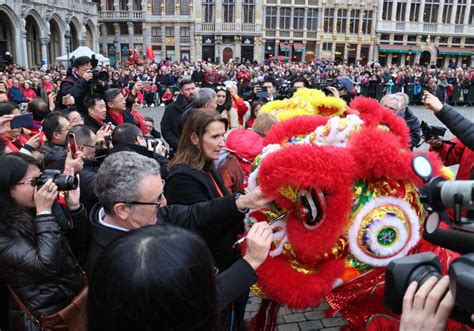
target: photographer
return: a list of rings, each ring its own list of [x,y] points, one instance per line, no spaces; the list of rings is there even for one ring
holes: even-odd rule
[[[86,232],[87,220],[85,210],[79,202],[79,189],[68,191],[65,211],[55,202],[60,189],[58,182],[52,179],[38,178],[41,174],[40,164],[33,158],[18,152],[0,157],[0,220],[0,279],[8,285],[14,296],[10,303],[9,326],[11,330],[40,330],[45,327],[43,315],[54,315],[65,307],[72,308],[71,300],[77,296],[85,284],[76,260],[68,247],[68,238],[72,247],[81,247]],[[67,229],[69,238],[64,234]],[[73,175],[70,168],[68,174]],[[73,226],[66,227],[72,222]]]
[[[472,150],[474,149],[474,123],[470,120],[462,115],[453,108],[447,104],[443,104],[439,99],[432,94],[424,90],[423,101],[425,107],[432,111],[435,115],[464,145]]]
[[[86,114],[87,110],[84,106],[83,101],[86,96],[97,93],[102,94],[108,89],[108,74],[104,71],[92,71],[97,65],[97,61],[94,56],[91,58],[87,56],[82,56],[75,59],[71,67],[67,71],[66,78],[61,83],[59,91],[56,98],[56,108],[60,110],[65,108],[68,104],[65,104],[64,97],[69,96],[73,97],[77,104],[78,111],[82,114]]]

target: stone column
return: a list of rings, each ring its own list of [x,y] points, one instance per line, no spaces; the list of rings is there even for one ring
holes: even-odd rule
[[[122,59],[121,57],[121,53],[120,34],[120,27],[118,23],[114,23],[115,35],[114,37],[115,41],[116,55],[115,53],[116,58],[116,62],[119,61],[124,62],[128,60],[126,59]]]
[[[149,23],[143,22],[142,25],[142,33],[143,45],[143,49],[144,53],[146,53],[146,49],[148,45],[150,45],[151,42],[150,37],[150,32]]]
[[[405,18],[405,22],[409,22],[410,21],[411,7],[411,0],[408,0],[407,3]]]
[[[254,54],[253,56],[254,60],[259,61],[257,62],[262,62],[264,61],[265,53],[265,44],[262,40],[261,37],[258,36],[254,38],[254,45],[253,50],[254,48]]]
[[[241,53],[242,41],[242,37],[240,36],[236,36],[234,42],[234,47],[235,51],[233,55],[234,60],[238,57],[240,61],[241,57]],[[254,45],[255,43],[256,42],[254,38]]]
[[[455,24],[456,11],[458,10],[457,4],[458,6],[458,0],[454,0],[453,6],[453,10],[451,15],[450,22],[448,23],[453,24]]]
[[[191,24],[190,29],[190,61],[195,61],[201,57],[197,57],[196,46],[200,47],[200,43],[197,43],[197,36],[195,36],[195,25],[193,24]],[[194,43],[193,41],[194,39]]]
[[[387,59],[387,65],[388,67],[392,65],[392,53],[386,53],[388,54]]]
[[[128,22],[127,24],[128,30],[129,46],[129,50],[130,49],[134,50],[134,24],[132,22]]]
[[[396,11],[398,3],[396,0],[393,3],[392,9],[392,13],[390,14],[391,20],[392,21],[396,21]]]
[[[21,23],[21,47],[23,51],[18,53],[19,54],[23,54],[24,57],[23,62],[23,63],[25,67],[29,67],[28,55],[27,42],[26,22],[26,21],[22,16]]]
[[[444,6],[445,1],[443,0],[441,0],[439,5],[438,16],[436,22],[440,24],[442,23],[442,18],[443,14]]]
[[[161,54],[162,59],[163,61],[166,57],[166,28],[163,24],[161,27],[162,31],[162,37]]]
[[[376,49],[375,48],[373,44],[371,44],[369,48],[369,52],[368,61],[373,61],[378,60],[378,50]]]
[[[423,12],[424,14],[425,1],[421,1],[420,6],[418,21],[418,22],[422,23],[424,22],[423,19],[423,15],[424,17]]]
[[[304,40],[303,43],[303,50],[302,50],[300,63],[305,63],[306,51],[306,40]]]
[[[50,40],[50,38],[40,38],[41,52],[41,64],[44,65],[48,66],[48,47],[47,47]]]
[[[107,35],[106,25],[102,23],[99,26],[100,31],[101,35],[102,51],[104,55],[107,54],[108,54]]]
[[[361,49],[361,47],[360,40],[357,44],[356,49],[356,65],[358,65],[360,61]]]
[[[468,20],[470,15],[474,15],[474,14],[470,13],[470,11],[474,10],[473,6],[472,5],[472,0],[467,0],[466,9],[463,22],[463,25],[467,27],[468,25]]]
[[[180,28],[177,24],[175,27],[175,60],[181,60],[180,40]]]
[[[194,38],[195,42],[191,45],[191,57],[193,57],[193,50],[194,52],[194,60],[202,59],[202,36],[198,35],[195,35]]]

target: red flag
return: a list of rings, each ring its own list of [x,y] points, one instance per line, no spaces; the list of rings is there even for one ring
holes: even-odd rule
[[[134,54],[133,54],[132,58],[134,62],[138,64],[139,62],[139,51],[138,46],[135,46]]]
[[[146,49],[146,56],[150,61],[154,61],[155,60],[155,56],[153,50],[151,46],[147,46]]]

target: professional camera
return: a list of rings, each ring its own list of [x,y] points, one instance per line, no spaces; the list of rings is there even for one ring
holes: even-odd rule
[[[284,82],[278,90],[278,98],[281,99],[290,99],[296,91],[296,88],[292,87],[290,81],[284,81]]]
[[[437,126],[432,126],[427,123],[428,122],[422,121],[421,124],[421,128],[423,137],[426,141],[433,138],[444,137],[445,134],[447,129],[443,127]]]
[[[91,79],[95,81],[99,81],[108,82],[109,80],[109,76],[107,72],[108,71],[103,71],[95,69],[91,72],[93,73],[93,78]]]
[[[60,170],[46,169],[41,175],[36,178],[36,187],[41,188],[47,181],[47,180],[51,178],[56,186],[57,186],[59,191],[66,191],[75,190],[78,186],[78,179],[74,176],[63,175]]]
[[[421,199],[428,204],[429,215],[425,221],[423,234],[423,238],[434,244],[462,254],[466,254],[454,260],[449,268],[450,289],[455,301],[455,306],[450,317],[462,323],[471,324],[471,315],[474,311],[474,249],[474,219],[462,216],[461,210],[474,210],[474,181],[446,181],[439,177],[432,178],[432,165],[424,155],[418,155],[413,160],[414,171],[429,185],[422,189]],[[407,288],[412,281],[416,281],[420,286],[431,277],[441,278],[441,264],[437,256],[430,252],[409,256],[392,261],[387,267],[385,277],[385,305],[394,312],[400,314],[402,310],[403,297]],[[446,208],[453,208],[455,213],[454,219],[450,219],[446,212]],[[445,226],[440,227],[443,222]]]

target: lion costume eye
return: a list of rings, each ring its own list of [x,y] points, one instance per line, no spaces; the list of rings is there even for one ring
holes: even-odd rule
[[[326,201],[324,195],[321,190],[315,189],[311,189],[311,191],[304,190],[298,191],[298,203],[296,212],[299,219],[304,222],[305,227],[309,229],[314,229],[323,221],[325,217],[326,205]]]

